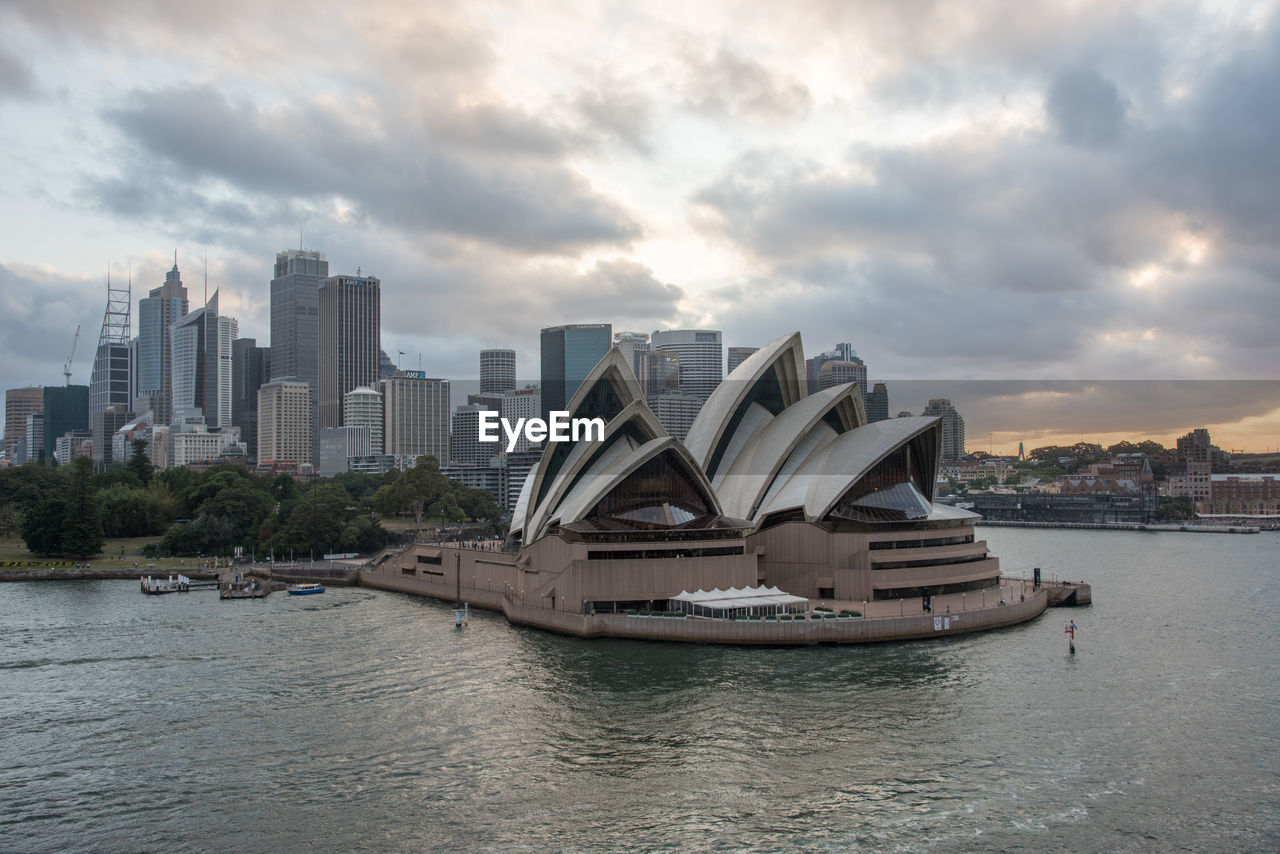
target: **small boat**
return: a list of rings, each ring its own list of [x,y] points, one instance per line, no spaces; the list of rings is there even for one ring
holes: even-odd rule
[[[301,583],[299,584],[290,585],[287,589],[288,595],[302,595],[317,594],[325,592],[324,588],[318,583]]]

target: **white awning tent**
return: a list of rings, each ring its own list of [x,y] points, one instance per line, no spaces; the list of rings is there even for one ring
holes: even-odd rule
[[[737,614],[752,615],[768,615],[806,612],[810,601],[804,597],[788,594],[775,587],[760,586],[753,588],[730,588],[724,591],[718,588],[708,591],[699,589],[695,592],[682,591],[679,595],[671,598],[671,608],[695,616],[717,617],[722,618]]]

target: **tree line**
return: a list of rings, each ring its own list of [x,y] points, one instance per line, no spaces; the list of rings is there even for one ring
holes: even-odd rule
[[[411,514],[420,528],[426,519],[446,524],[468,521],[498,523],[504,511],[486,491],[466,487],[445,477],[433,456],[420,457],[411,469],[378,475],[349,472],[304,483],[287,474],[256,474],[234,464],[218,465],[200,473],[184,467],[155,471],[146,454],[146,442],[134,441],[130,460],[95,474],[90,460],[81,457],[68,466],[52,468],[34,463],[0,470],[0,537],[21,536],[29,551],[42,556],[91,557],[100,551],[106,538],[163,536],[149,551],[158,556],[224,556],[241,546],[246,555],[319,555],[336,552],[373,553],[391,540],[380,520],[390,516]]]

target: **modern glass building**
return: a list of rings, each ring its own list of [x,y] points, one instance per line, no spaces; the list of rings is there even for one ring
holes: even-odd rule
[[[238,427],[249,458],[257,461],[258,390],[271,379],[271,353],[270,348],[256,346],[256,338],[243,338],[232,341],[232,370],[231,391],[232,425]]]
[[[70,385],[45,387],[43,397],[44,414],[43,423],[43,447],[46,459],[53,459],[56,449],[56,440],[71,431],[84,431],[87,436],[90,427],[89,410],[89,385]]]
[[[172,325],[187,314],[189,307],[187,290],[181,280],[175,257],[175,264],[167,274],[163,285],[150,291],[149,296],[138,300],[138,332],[136,348],[137,363],[136,368],[137,384],[134,392],[137,399],[133,406],[135,411],[151,411],[155,416],[155,424],[169,424],[173,416],[172,399]]]
[[[320,283],[318,294],[318,421],[320,428],[343,426],[343,396],[354,388],[376,385],[380,376],[380,280],[374,276],[332,276]]]
[[[541,350],[541,418],[548,419],[550,411],[563,411],[585,378],[610,349],[612,341],[612,324],[569,324],[542,329],[540,338]]]

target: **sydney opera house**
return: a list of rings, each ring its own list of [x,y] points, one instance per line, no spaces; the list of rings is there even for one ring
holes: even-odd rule
[[[927,636],[1008,625],[1037,616],[1047,605],[1043,589],[996,607],[1001,583],[999,562],[975,536],[976,514],[933,502],[941,437],[939,419],[910,416],[867,424],[860,390],[852,383],[806,395],[801,336],[793,333],[761,349],[744,361],[708,399],[683,442],[668,435],[646,404],[631,367],[616,349],[598,363],[567,406],[573,417],[604,419],[604,439],[550,443],[526,482],[513,513],[506,551],[480,551],[419,544],[362,572],[361,583],[500,609],[511,621],[584,636],[644,637],[702,642],[759,643],[853,642]],[[975,604],[986,590],[992,606],[943,616],[927,605],[956,593]],[[870,619],[885,601],[898,603],[892,619]]]

